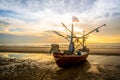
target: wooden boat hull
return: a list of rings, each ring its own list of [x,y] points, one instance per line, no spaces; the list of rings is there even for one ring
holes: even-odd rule
[[[53,55],[55,59],[57,65],[62,68],[71,66],[75,64],[79,63],[86,60],[89,54],[90,53],[87,53],[83,55],[78,55],[72,54],[70,55],[59,53],[58,54],[54,53]]]

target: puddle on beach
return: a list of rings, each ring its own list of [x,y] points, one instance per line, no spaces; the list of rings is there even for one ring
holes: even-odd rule
[[[45,62],[50,61],[54,61],[54,57],[50,54],[46,53],[14,53],[10,52],[12,53],[8,52],[10,53],[6,52],[1,52],[0,55],[0,57],[9,58],[25,59],[30,59],[38,61],[47,61]],[[104,64],[115,65],[119,65],[120,64],[119,60],[120,62],[120,56],[112,56],[98,55],[89,55],[88,60],[90,63],[97,64]]]
[[[0,53],[0,72],[1,70],[0,76],[0,80],[6,80],[10,79],[15,80],[107,80],[118,80],[120,79],[119,74],[120,76],[120,64],[119,60],[120,60],[119,56],[112,56],[94,55],[89,55],[88,60],[78,65],[77,65],[64,69],[59,68],[55,63],[53,56],[47,53],[10,53],[4,52],[6,53]]]

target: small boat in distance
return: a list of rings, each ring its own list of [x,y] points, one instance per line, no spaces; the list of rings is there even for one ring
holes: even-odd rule
[[[75,64],[81,63],[82,62],[86,60],[89,54],[89,48],[86,48],[88,47],[84,44],[86,39],[88,35],[95,31],[98,32],[100,32],[97,30],[103,26],[106,26],[106,24],[104,24],[85,34],[85,32],[84,30],[81,37],[77,37],[74,33],[73,21],[74,22],[79,22],[78,18],[73,16],[72,21],[72,23],[71,30],[70,30],[66,27],[64,23],[61,23],[65,29],[69,31],[71,35],[70,36],[70,40],[69,37],[65,37],[65,36],[57,32],[58,31],[53,31],[53,32],[62,37],[63,37],[68,40],[70,44],[69,43],[69,48],[68,50],[64,50],[62,53],[59,49],[59,45],[57,44],[52,44],[51,46],[50,53],[53,53],[54,58],[57,65],[62,68],[73,66]],[[82,48],[80,49],[77,48],[80,46],[82,46]],[[77,41],[77,45],[75,48],[75,44]],[[83,41],[80,41],[81,40]]]

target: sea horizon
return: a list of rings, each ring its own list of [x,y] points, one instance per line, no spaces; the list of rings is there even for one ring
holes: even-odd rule
[[[0,44],[0,52],[24,52],[22,53],[27,52],[29,53],[30,51],[30,53],[33,52],[45,53],[49,53],[49,51],[51,47],[51,45],[52,43],[2,43],[4,44]],[[103,54],[103,55],[105,54],[109,55],[107,54],[112,55],[120,55],[120,43],[88,43],[86,44],[89,49],[90,49],[90,53],[95,54]],[[59,44],[60,48],[61,51],[68,50],[69,43],[54,43],[55,44]],[[76,50],[80,48],[82,47],[77,48]]]
[[[0,43],[0,46],[19,46],[23,47],[21,46],[26,47],[51,47],[51,44],[57,44],[61,46],[59,47],[68,47],[69,45],[69,43],[17,43],[13,42],[15,43]],[[87,45],[87,47],[94,48],[115,48],[120,49],[120,43],[87,43],[84,45]],[[77,44],[76,43],[76,45],[77,45]]]
[[[57,43],[53,42],[0,42],[0,46],[3,45],[32,45],[30,44],[37,45],[44,45],[49,44],[47,45],[56,44],[69,44],[69,42],[64,42],[66,43],[60,42],[55,42]],[[85,44],[120,44],[120,43],[116,42],[115,42],[109,43],[111,42],[105,43],[100,43],[102,42],[94,43],[90,43],[86,42]]]

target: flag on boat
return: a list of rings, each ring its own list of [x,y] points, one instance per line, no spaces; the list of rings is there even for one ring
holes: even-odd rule
[[[79,22],[79,19],[77,17],[73,16],[72,17],[72,22]]]
[[[97,30],[96,28],[96,32],[99,32],[98,28]]]

